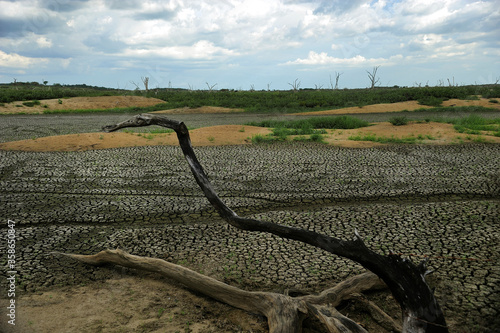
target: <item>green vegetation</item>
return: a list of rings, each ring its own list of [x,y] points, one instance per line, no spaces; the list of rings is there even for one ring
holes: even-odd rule
[[[248,123],[248,125],[261,127],[294,129],[298,130],[313,129],[352,129],[369,126],[369,122],[350,116],[339,116],[335,117],[320,117],[295,120],[288,120],[284,121],[276,120],[269,120],[258,122],[254,122]],[[302,134],[313,134],[312,133],[299,133]]]
[[[268,120],[260,122],[254,122],[247,124],[253,126],[266,127],[273,128],[272,133],[266,136],[258,135],[252,137],[252,143],[258,143],[280,141],[286,141],[290,135],[299,136],[292,139],[295,141],[302,141],[323,142],[324,140],[323,134],[327,133],[325,129],[351,129],[369,126],[369,123],[360,119],[348,116],[340,116],[336,117],[325,117],[311,118],[296,120],[281,121],[275,120]],[[304,136],[309,135],[309,137]]]
[[[481,131],[485,131],[500,132],[500,118],[490,119],[483,118],[476,115],[470,115],[470,116],[462,118],[446,121],[450,123],[454,124],[454,128],[460,133],[473,134],[481,134]]]
[[[100,87],[88,86],[84,84],[78,85],[63,85],[59,84],[49,85],[43,85],[36,82],[15,82],[17,83],[5,84],[0,84],[0,102],[7,103],[15,101],[41,100],[44,99],[59,99],[67,97],[92,96],[103,96],[122,95],[126,93],[130,94],[130,91]]]
[[[448,99],[449,98],[437,97],[431,95],[429,96],[425,96],[419,99],[418,100],[419,104],[424,105],[437,107],[441,105],[443,101]]]
[[[62,102],[62,98],[85,96],[138,95],[157,98],[166,102],[160,109],[209,106],[235,108],[242,108],[247,112],[270,113],[287,113],[302,112],[358,106],[363,106],[371,104],[401,102],[415,100],[425,105],[439,106],[443,100],[454,98],[463,99],[471,99],[478,94],[486,98],[495,98],[500,97],[500,85],[421,87],[388,87],[372,89],[346,89],[342,90],[320,89],[310,89],[271,91],[243,91],[223,89],[215,91],[164,88],[150,89],[148,94],[140,90],[134,91],[82,85],[42,85],[35,82],[27,83],[17,82],[9,84],[0,84],[0,103],[48,99],[58,99]],[[128,108],[110,110],[113,112],[123,112],[136,111]],[[141,108],[137,111],[152,111],[157,109],[150,110]],[[101,110],[85,110],[85,112],[95,112]],[[84,112],[82,109],[76,112]]]
[[[38,105],[42,104],[39,102],[41,101],[35,100],[31,101],[27,101],[22,103],[24,105],[28,107],[33,107],[34,105]]]
[[[389,122],[395,126],[400,126],[405,125],[409,122],[408,121],[407,117],[403,116],[397,116],[389,119]]]
[[[409,136],[401,138],[397,138],[393,136],[389,137],[382,136],[378,136],[374,134],[367,134],[361,135],[351,136],[347,139],[355,141],[369,141],[381,143],[388,143],[409,144],[413,144],[418,143],[426,139],[433,140],[432,136],[425,136],[420,135],[416,137],[414,136]]]

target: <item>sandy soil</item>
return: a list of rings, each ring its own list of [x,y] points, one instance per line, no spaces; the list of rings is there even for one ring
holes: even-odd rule
[[[63,103],[59,103],[59,99],[41,100],[40,105],[36,105],[32,107],[24,106],[22,101],[7,103],[3,106],[0,106],[0,114],[18,114],[22,113],[27,114],[41,114],[46,110],[64,110],[87,109],[102,109],[121,108],[137,106],[138,107],[143,107],[156,105],[165,102],[162,100],[154,98],[147,98],[139,96],[102,96],[98,97],[77,97],[60,99]],[[47,108],[43,107],[47,104]]]
[[[107,332],[128,332],[169,333],[182,332],[203,333],[248,332],[264,332],[267,325],[264,319],[191,292],[172,281],[144,274],[137,276],[123,275],[112,279],[80,286],[58,287],[47,290],[17,297],[16,326],[7,325],[3,319],[0,323],[0,333],[60,333],[75,332],[84,333]],[[0,306],[6,306],[6,300],[0,300]]]
[[[113,133],[89,133],[54,136],[10,142],[0,143],[0,150],[7,150],[36,151],[40,152],[49,151],[83,151],[93,149],[103,149],[123,147],[158,145],[178,145],[177,136],[173,133],[163,133],[157,134],[126,132],[115,132]],[[429,144],[446,144],[473,141],[478,139],[479,135],[472,135],[457,133],[450,124],[436,123],[432,122],[426,123],[411,122],[407,125],[395,126],[386,121],[364,128],[349,130],[328,130],[324,140],[330,144],[345,147],[360,148],[377,146],[383,144],[370,141],[358,141],[348,140],[352,136],[376,135],[378,137],[394,138],[423,137],[420,143]],[[228,145],[250,144],[253,135],[266,135],[272,132],[268,128],[240,125],[221,125],[190,130],[190,134],[193,146]],[[485,132],[480,137],[488,142],[495,143],[500,143],[500,138],[490,135]]]
[[[294,114],[297,115],[325,115],[348,114],[373,113],[398,112],[405,110],[412,111],[419,109],[423,109],[432,108],[429,106],[421,105],[416,101],[406,101],[408,102],[388,103],[384,103],[364,106],[362,107],[353,107],[330,110],[311,112]],[[500,103],[491,103],[489,99],[481,98],[478,100],[467,100],[451,99],[442,103],[443,106],[479,106],[500,109]],[[500,101],[499,97],[494,99]]]

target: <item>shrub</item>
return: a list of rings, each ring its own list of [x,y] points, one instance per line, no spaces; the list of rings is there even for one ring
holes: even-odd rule
[[[33,107],[35,105],[39,105],[41,104],[40,101],[36,100],[31,101],[23,102],[22,104],[28,107]]]
[[[409,122],[408,121],[407,117],[403,116],[396,116],[398,117],[393,117],[389,119],[389,121],[392,125],[396,126],[400,126],[405,125]]]

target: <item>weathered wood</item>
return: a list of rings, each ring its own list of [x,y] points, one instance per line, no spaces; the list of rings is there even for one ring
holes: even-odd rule
[[[104,131],[109,132],[128,127],[157,125],[173,129],[177,134],[180,146],[198,184],[209,201],[226,221],[236,227],[244,230],[266,232],[285,238],[296,240],[315,246],[331,253],[345,257],[355,261],[381,278],[387,285],[391,291],[396,301],[400,304],[403,316],[403,332],[448,332],[445,318],[435,297],[425,280],[425,264],[416,265],[409,260],[396,255],[380,255],[366,247],[361,238],[357,233],[353,240],[343,240],[309,231],[273,223],[240,217],[233,211],[218,197],[194,152],[190,141],[189,132],[184,123],[169,119],[162,116],[147,114],[141,114],[121,123],[104,127]]]
[[[292,297],[281,294],[268,292],[250,292],[226,284],[213,278],[203,275],[182,266],[171,263],[161,259],[133,255],[119,249],[113,250],[108,249],[93,255],[69,254],[55,252],[51,254],[60,254],[88,264],[95,265],[112,264],[157,273],[183,284],[190,289],[198,292],[232,306],[249,312],[262,315],[267,318],[270,333],[293,333],[302,331],[302,322],[308,316],[313,316],[318,318],[329,332],[366,332],[363,328],[338,312],[332,304],[338,305],[341,301],[351,298],[350,293],[357,293],[375,288],[379,288],[383,286],[378,278],[371,273],[364,273],[350,278],[331,288],[317,296],[311,295],[296,297]],[[319,304],[329,304],[329,308]]]

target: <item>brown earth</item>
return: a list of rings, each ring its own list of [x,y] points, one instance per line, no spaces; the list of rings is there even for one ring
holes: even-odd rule
[[[79,286],[52,287],[48,290],[27,294],[16,298],[16,326],[6,324],[3,317],[0,323],[0,333],[57,333],[134,332],[163,333],[188,332],[195,333],[265,332],[267,324],[264,318],[253,315],[191,292],[172,281],[148,275],[134,276],[124,274],[112,279]],[[7,306],[7,300],[0,299],[1,307]]]
[[[296,115],[325,115],[348,114],[375,113],[398,112],[405,110],[410,111],[414,111],[420,109],[432,108],[430,106],[422,105],[415,101],[406,101],[408,102],[385,103],[370,105],[359,107],[353,107],[330,110],[311,112],[293,114]],[[441,106],[481,106],[500,110],[500,103],[494,103],[488,102],[493,99],[480,98],[479,100],[467,100],[451,99],[443,102]],[[494,98],[494,100],[500,101],[500,98]]]
[[[19,101],[7,103],[0,107],[0,114],[41,114],[47,110],[71,110],[94,109],[106,109],[132,107],[134,106],[141,107],[153,106],[161,103],[165,103],[165,101],[154,98],[147,98],[139,96],[101,96],[97,97],[79,97],[56,99],[41,100],[39,105],[35,105],[31,107],[23,105],[23,101]]]

